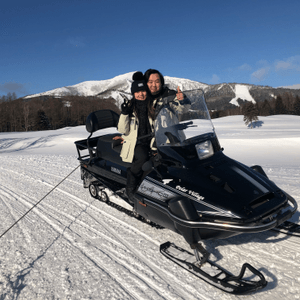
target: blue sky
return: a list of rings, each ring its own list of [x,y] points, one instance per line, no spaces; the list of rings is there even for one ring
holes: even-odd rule
[[[11,0],[1,2],[0,17],[0,95],[5,95],[9,92],[14,92],[20,97],[25,95],[43,92],[59,87],[73,85],[83,81],[109,79],[125,73],[138,70],[145,71],[149,68],[159,69],[164,75],[189,79],[211,84],[226,82],[248,83],[276,87],[300,84],[300,0],[247,0],[211,0],[207,1],[197,0],[165,0],[140,1],[132,0],[123,1],[119,0],[87,0],[83,1],[69,0],[51,1],[31,0],[21,1]]]

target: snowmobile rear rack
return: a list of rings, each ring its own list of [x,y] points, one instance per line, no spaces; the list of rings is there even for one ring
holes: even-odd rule
[[[90,134],[87,139],[78,141],[75,142],[77,148],[78,156],[81,161],[86,158],[90,158],[88,164],[93,158],[97,156],[96,150],[97,148],[97,144],[99,137],[91,138],[94,133],[99,130],[112,127],[117,127],[119,118],[119,116],[116,112],[109,110],[100,110],[95,112],[90,113],[86,121],[86,129]],[[82,156],[80,151],[87,149],[89,154]]]

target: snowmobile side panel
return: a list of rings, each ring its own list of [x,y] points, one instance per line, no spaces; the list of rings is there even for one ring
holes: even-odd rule
[[[172,213],[165,207],[155,202],[148,199],[144,199],[144,202],[149,206],[151,206],[169,215],[170,218],[175,222],[183,226],[191,228],[202,228],[218,230],[225,231],[229,231],[241,233],[253,233],[265,231],[269,230],[277,226],[285,221],[291,217],[294,213],[297,207],[295,202],[293,202],[295,205],[292,210],[288,210],[277,216],[273,218],[270,217],[268,220],[263,220],[259,223],[229,223],[217,221],[210,221],[204,218],[200,218],[195,221],[186,220],[176,216]]]
[[[152,206],[148,205],[148,203],[144,198],[137,196],[135,196],[136,200],[137,201],[135,205],[137,213],[146,219],[150,219],[153,222],[165,228],[167,228],[177,233],[179,233],[179,232],[176,228],[174,222],[170,217],[166,211],[160,209],[156,206]]]

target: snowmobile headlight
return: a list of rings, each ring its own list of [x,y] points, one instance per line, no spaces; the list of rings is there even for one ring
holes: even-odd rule
[[[211,157],[214,153],[212,144],[210,140],[208,140],[206,141],[195,145],[195,146],[198,156],[199,159],[202,160]]]

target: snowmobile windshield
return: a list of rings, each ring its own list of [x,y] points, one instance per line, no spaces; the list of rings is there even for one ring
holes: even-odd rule
[[[183,91],[184,99],[178,102],[176,95],[169,96],[163,99],[157,104],[156,109],[155,132],[156,144],[158,148],[173,147],[182,147],[194,145],[198,154],[200,159],[204,159],[213,154],[213,147],[209,140],[216,136],[206,104],[203,90],[191,90],[189,91]],[[208,155],[199,156],[201,152],[208,154]]]

